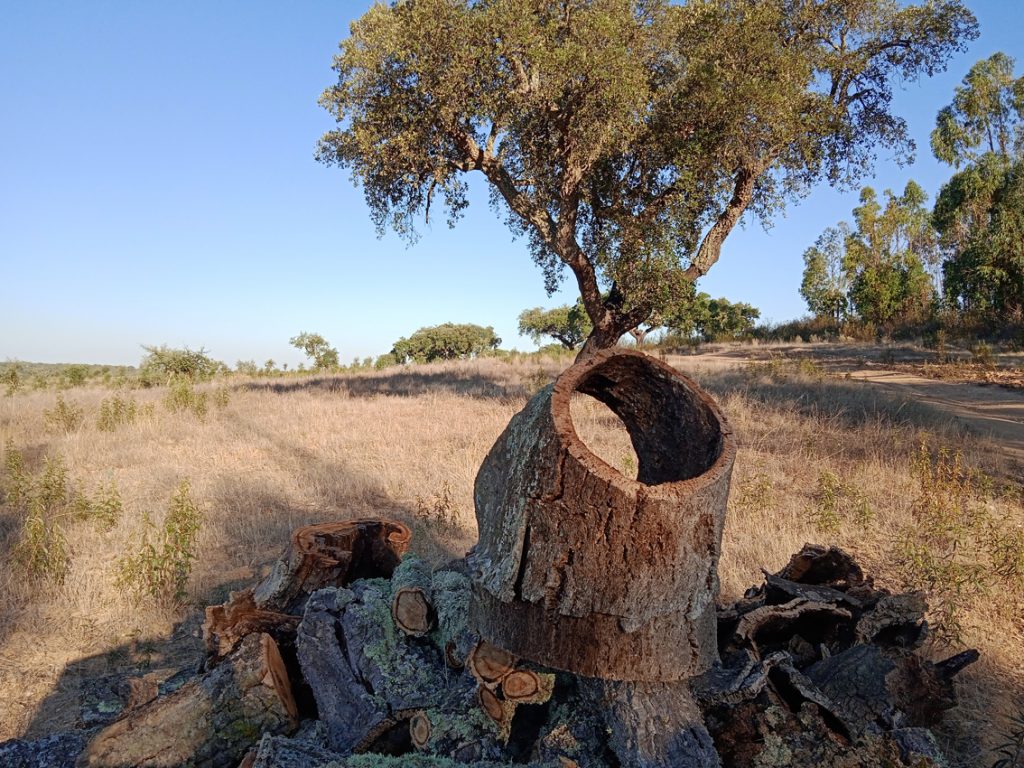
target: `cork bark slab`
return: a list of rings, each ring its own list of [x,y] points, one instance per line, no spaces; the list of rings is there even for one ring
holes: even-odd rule
[[[475,500],[480,539],[470,558],[474,591],[470,609],[471,626],[484,638],[523,658],[586,676],[618,680],[675,681],[700,673],[717,659],[715,605],[718,588],[717,566],[735,447],[731,429],[713,401],[688,378],[658,360],[638,352],[618,349],[600,352],[566,370],[553,385],[542,390],[512,420],[485,459],[476,479]],[[579,391],[605,403],[625,423],[638,458],[638,479],[632,481],[592,453],[577,436],[570,414],[570,398]]]

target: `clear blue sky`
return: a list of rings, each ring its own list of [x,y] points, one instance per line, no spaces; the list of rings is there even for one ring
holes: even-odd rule
[[[302,330],[321,332],[338,348],[343,361],[387,351],[394,340],[423,326],[448,321],[493,325],[508,347],[531,348],[516,332],[516,316],[525,307],[569,302],[574,285],[550,299],[523,243],[515,242],[487,205],[486,190],[478,183],[469,213],[455,230],[434,224],[412,248],[390,235],[377,240],[362,198],[344,173],[313,161],[314,142],[333,122],[315,100],[333,78],[330,61],[351,20],[368,8],[369,2],[148,2],[0,0],[0,360],[136,364],[143,344],[202,347],[231,365],[239,358],[297,363],[303,358],[287,341]],[[804,314],[799,285],[804,250],[824,227],[848,216],[857,196],[823,189],[790,208],[767,234],[756,222],[730,236],[720,261],[699,286],[713,295],[754,303],[768,320],[782,321]],[[1024,63],[1019,4],[1014,0],[973,0],[983,34],[942,76],[900,90],[895,108],[908,119],[919,147],[917,164],[901,170],[882,157],[874,186],[899,190],[911,176],[933,194],[950,172],[929,157],[927,137],[937,113],[973,61],[1002,49]]]

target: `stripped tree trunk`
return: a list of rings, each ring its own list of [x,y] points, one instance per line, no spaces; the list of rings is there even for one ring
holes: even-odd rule
[[[486,458],[476,479],[475,496],[480,539],[470,558],[474,590],[469,623],[484,639],[534,662],[588,676],[614,680],[676,681],[701,673],[717,659],[715,601],[718,591],[717,567],[735,444],[729,427],[711,398],[671,367],[638,351],[603,350],[572,366],[514,417]],[[591,395],[604,403],[624,421],[639,459],[638,480],[628,479],[593,454],[577,436],[570,415],[570,400],[576,392]]]

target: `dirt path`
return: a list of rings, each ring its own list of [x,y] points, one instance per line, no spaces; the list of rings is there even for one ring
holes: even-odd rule
[[[872,368],[849,371],[850,378],[869,382],[898,394],[909,400],[926,403],[951,415],[977,433],[991,438],[1009,455],[1018,460],[1024,460],[1024,391],[1003,388],[996,386],[934,380],[895,371]]]
[[[690,356],[673,357],[671,362],[684,370],[688,367],[709,370],[719,370],[767,360],[782,354],[788,359],[811,358],[830,374],[866,382],[879,387],[908,402],[923,402],[949,415],[978,435],[991,438],[1007,457],[1024,464],[1024,390],[989,385],[931,379],[885,368],[877,362],[868,363],[863,355],[866,349],[823,345],[802,345],[781,349],[759,349],[755,347],[732,347]]]

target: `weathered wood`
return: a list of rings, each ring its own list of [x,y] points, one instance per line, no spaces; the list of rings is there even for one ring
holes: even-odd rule
[[[852,634],[852,614],[850,610],[828,603],[819,603],[797,598],[781,605],[765,605],[742,616],[734,633],[733,641],[748,646],[759,656],[770,650],[776,650],[779,645],[786,645],[793,635],[799,633],[813,634],[815,642],[830,642],[839,636],[839,628],[848,624],[848,634]]]
[[[299,528],[293,534],[289,551],[274,566],[271,573],[253,592],[254,603],[259,609],[287,613],[299,613],[307,595],[323,587],[344,586],[359,578],[390,577],[409,545],[411,533],[407,526],[395,521],[360,519],[317,524]]]
[[[608,746],[622,765],[634,768],[712,768],[720,763],[712,738],[705,727],[702,714],[694,700],[686,683],[663,683],[600,681],[587,681],[586,694],[602,714],[608,732]]]
[[[433,640],[438,647],[444,650],[447,663],[453,669],[462,669],[471,650],[478,640],[468,627],[468,616],[470,597],[470,581],[467,576],[447,566],[433,573],[431,598],[436,614],[436,627],[433,633]]]
[[[435,612],[431,602],[432,574],[430,565],[416,556],[410,555],[405,557],[402,562],[395,570],[391,578],[391,588],[394,596],[392,602],[392,613],[396,626],[406,634],[415,637],[421,637],[429,632],[435,624]]]
[[[276,636],[281,633],[293,635],[299,621],[298,617],[274,611],[259,609],[253,597],[253,590],[249,589],[231,593],[227,602],[221,605],[209,606],[205,609],[205,621],[203,627],[203,637],[209,659],[207,664],[212,667],[217,661],[230,653],[245,636],[255,633],[266,633]]]
[[[713,401],[690,380],[662,362],[638,352],[619,349],[602,351],[568,368],[553,385],[542,390],[516,415],[485,459],[476,480],[475,498],[480,540],[468,559],[474,584],[470,627],[495,644],[543,665],[610,679],[680,680],[707,669],[717,657],[715,599],[718,589],[717,567],[730,477],[736,448],[730,428]],[[575,393],[589,394],[608,405],[625,423],[638,457],[638,480],[627,478],[592,453],[575,434],[569,403]]]
[[[910,648],[916,648],[923,644],[928,635],[928,629],[925,619],[927,604],[923,593],[918,592],[896,595],[889,595],[881,597],[869,612],[858,621],[855,632],[857,642],[862,644],[875,643],[900,646]]]
[[[870,584],[870,579],[866,579],[863,571],[850,554],[835,546],[828,547],[805,543],[800,552],[793,555],[788,563],[776,576],[796,583],[829,586],[845,590],[857,588]]]
[[[156,699],[133,711],[98,733],[90,742],[78,761],[80,768],[142,768],[175,765],[209,768],[234,768],[245,753],[265,733],[290,733],[297,725],[290,691],[273,671],[280,658],[273,658],[277,647],[267,634],[247,636],[232,654],[213,670],[191,681],[173,693]]]
[[[342,756],[310,742],[267,734],[261,740],[253,756],[252,768],[324,768],[340,760]]]

